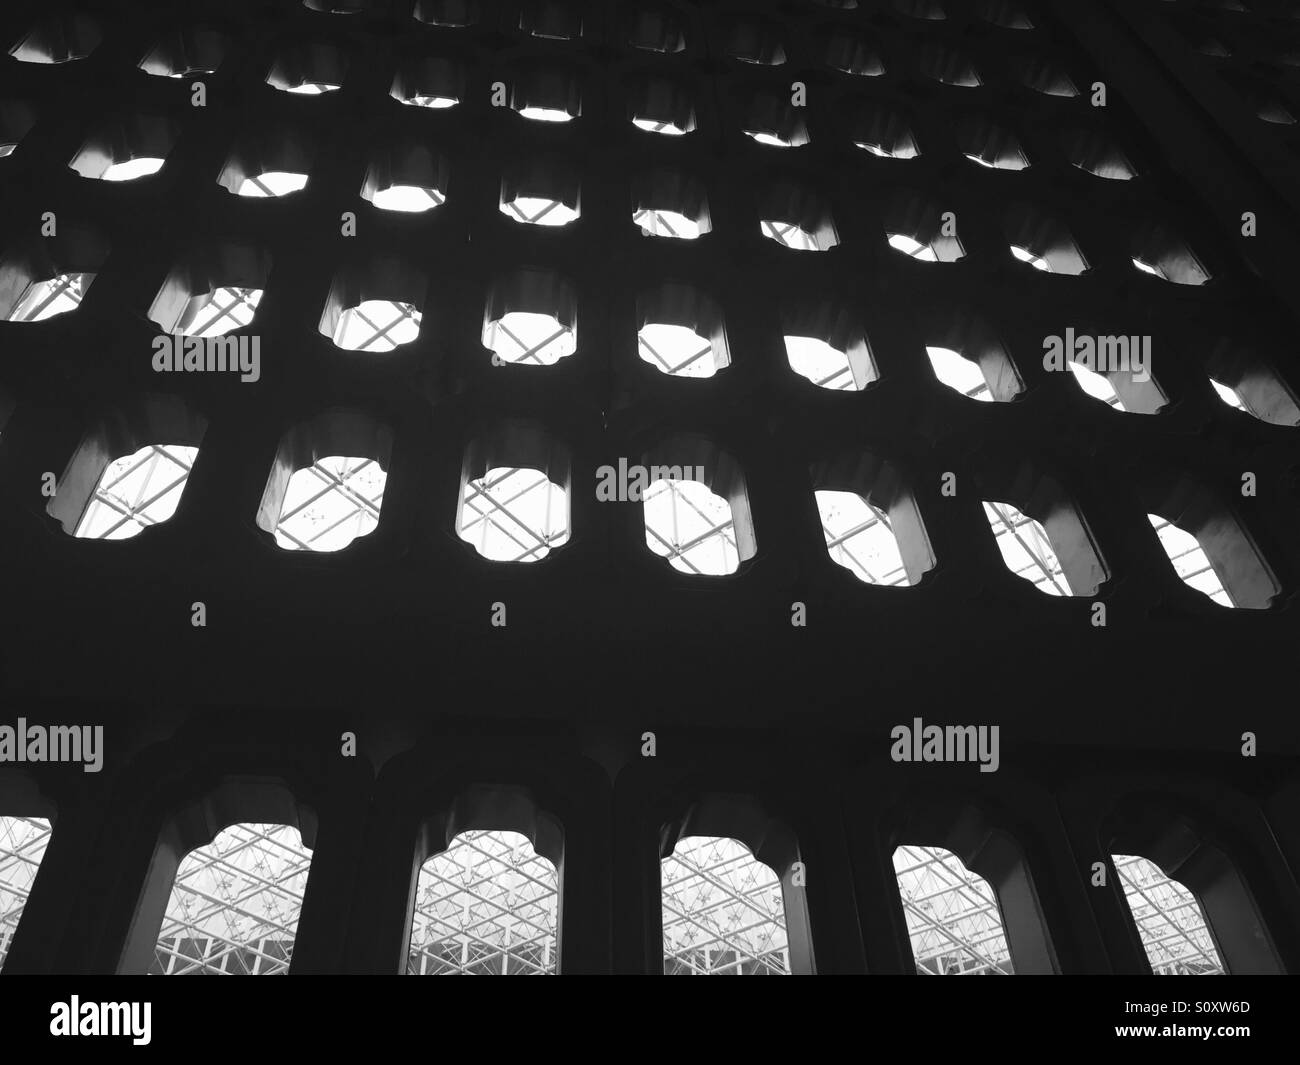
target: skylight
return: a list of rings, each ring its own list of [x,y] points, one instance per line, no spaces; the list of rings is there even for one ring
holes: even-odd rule
[[[503,362],[517,364],[552,365],[561,358],[571,355],[576,349],[576,338],[573,331],[560,323],[555,316],[535,312],[513,311],[485,324],[481,342]]]
[[[487,559],[500,562],[534,562],[545,557],[553,549],[566,543],[569,537],[567,500],[564,488],[550,481],[545,474],[536,469],[499,467],[488,470],[482,477],[468,482],[465,486],[457,529],[458,535]]]
[[[643,495],[646,543],[654,553],[666,558],[675,570],[692,575],[725,575],[737,571],[739,564],[732,510],[727,500],[712,493],[706,485],[697,481],[661,479],[651,483]]]
[[[276,543],[284,549],[329,552],[341,550],[355,539],[370,534],[378,524],[387,474],[377,461],[362,457],[329,456],[318,459],[310,466],[298,470],[290,477],[275,530]]]
[[[780,882],[773,870],[756,860],[746,846],[733,839],[696,836],[679,839],[672,854],[661,861],[664,968],[665,975],[785,975],[791,972],[784,905]]]
[[[826,490],[817,490],[815,497],[829,554],[837,564],[846,568],[864,583],[891,586],[906,586],[911,583],[903,564],[896,539],[887,515],[854,492]]]
[[[148,445],[129,455],[121,457],[108,464],[74,533],[77,538],[121,540],[135,536],[144,529],[168,520],[177,508],[199,448],[174,445]]]
[[[432,857],[422,866],[416,888],[407,975],[549,975],[557,972],[558,873],[552,862],[536,854],[528,837],[516,832],[467,831],[458,835],[447,850]]]
[[[939,847],[899,846],[893,854],[894,869],[905,914],[916,969],[919,975],[1002,975],[1014,972],[996,895],[986,880],[967,869],[955,854]]]

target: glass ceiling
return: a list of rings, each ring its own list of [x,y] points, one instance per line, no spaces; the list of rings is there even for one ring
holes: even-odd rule
[[[199,448],[179,445],[148,445],[131,454],[115,460],[106,467],[74,533],[76,537],[120,540],[135,536],[145,528],[161,523],[172,517],[180,501],[188,477]]]
[[[224,287],[192,298],[187,304],[176,326],[177,331],[188,336],[209,337],[221,335],[250,324],[264,291],[252,288]]]
[[[986,880],[967,869],[957,856],[941,847],[901,846],[894,851],[893,861],[917,970],[920,975],[990,975],[1011,974],[1013,969],[996,897]]]
[[[465,486],[458,526],[458,535],[475,547],[479,554],[493,561],[514,562],[533,562],[546,556],[552,548],[562,546],[568,539],[568,507],[564,489],[550,481],[540,470],[499,467],[486,472],[482,478],[469,481]]]
[[[509,312],[485,325],[482,341],[485,347],[493,351],[502,362],[516,364],[552,365],[560,358],[570,355],[576,350],[576,340],[573,330],[563,325],[552,315],[520,311]]]
[[[910,584],[888,517],[856,493],[840,491],[818,490],[815,495],[828,551],[835,562],[848,569],[866,583],[894,586]]]
[[[648,323],[638,332],[638,351],[641,358],[666,374],[674,376],[699,378],[712,376],[721,368],[710,341],[702,337],[686,326],[657,323]]]
[[[820,387],[835,390],[855,391],[860,389],[846,353],[817,338],[788,335],[784,337],[788,362],[794,371]]]
[[[9,315],[8,321],[19,322],[32,322],[39,321],[72,311],[78,307],[95,275],[91,273],[68,273],[45,280],[34,281],[29,284]]]
[[[776,872],[756,860],[744,845],[732,839],[699,836],[679,839],[673,854],[661,861],[664,962],[665,975],[783,975],[791,972],[782,891]]]
[[[1129,906],[1154,973],[1158,975],[1215,975],[1224,973],[1224,967],[1209,932],[1201,907],[1189,890],[1180,883],[1167,877],[1156,864],[1140,856],[1111,855]]]
[[[458,835],[448,849],[425,862],[418,878],[407,975],[551,975],[557,970],[558,875],[554,864],[535,853],[528,838],[516,832],[469,831]]]
[[[769,238],[786,247],[798,250],[818,250],[815,237],[795,224],[781,221],[763,219],[761,223],[761,232]]]
[[[48,819],[0,816],[0,970],[2,970],[8,949],[50,839],[52,828]]]
[[[1148,514],[1148,519],[1157,533],[1161,544],[1179,577],[1191,587],[1204,593],[1215,602],[1226,607],[1234,607],[1233,603],[1200,544],[1193,536],[1177,526],[1156,515]]]
[[[330,456],[319,459],[311,466],[296,471],[289,481],[275,533],[278,546],[292,550],[339,551],[357,538],[369,534],[378,524],[386,481],[386,473],[376,460],[359,457]]]
[[[1067,596],[1072,594],[1056,555],[1042,525],[1008,503],[984,501],[984,508],[1004,562],[1013,573],[1029,581],[1041,591],[1053,595]]]
[[[173,884],[150,972],[157,974],[283,974],[288,970],[312,857],[296,828],[273,824],[235,824],[183,858]],[[460,834],[448,850],[427,860],[419,873],[407,972],[414,974],[547,974],[557,972],[558,874],[552,863],[536,854],[527,838],[517,833],[472,831]],[[664,970],[668,974],[783,974],[791,972],[782,889],[775,872],[755,859],[743,844],[726,838],[686,837],[661,864]],[[893,864],[917,972],[926,975],[988,975],[1014,972],[997,899],[992,887],[944,848],[904,845],[894,850]],[[1111,856],[1153,971],[1163,975],[1219,975],[1226,970],[1199,903],[1189,890],[1142,856]],[[51,836],[51,822],[40,818],[0,816],[0,968]]]
[[[204,974],[272,975],[287,973],[312,857],[295,827],[269,824],[236,824],[219,833],[210,845],[191,851],[180,863],[160,932],[151,974],[181,975]]]
[[[673,568],[681,572],[696,575],[723,575],[735,572],[739,566],[732,511],[727,500],[712,493],[705,484],[693,480],[660,479],[652,482],[642,496],[647,544],[654,553],[668,559]]]

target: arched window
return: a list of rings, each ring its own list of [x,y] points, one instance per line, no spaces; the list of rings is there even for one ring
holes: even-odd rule
[[[1235,605],[1224,587],[1223,583],[1196,537],[1160,516],[1148,513],[1148,519],[1156,532],[1162,547],[1179,577],[1187,585],[1203,593],[1219,605],[1230,607]]]
[[[205,974],[273,975],[287,973],[312,857],[297,828],[278,824],[239,823],[222,830],[211,843],[191,850],[179,864],[149,973],[172,975]]]
[[[1032,583],[1043,592],[1054,595],[1070,595],[1070,589],[1059,561],[1046,531],[1040,523],[1008,503],[985,501],[983,505],[1002,557],[1009,570]]]
[[[728,499],[712,492],[707,485],[692,479],[660,478],[651,483],[642,495],[647,546],[656,554],[666,558],[675,570],[688,574],[721,576],[735,572],[739,566],[733,511]]]
[[[480,555],[492,561],[507,562],[535,562],[569,540],[568,507],[565,489],[554,483],[541,471],[529,468],[499,467],[485,471],[484,476],[466,482],[456,531],[460,538],[473,545]]]
[[[380,462],[365,457],[324,456],[308,467],[296,470],[290,477],[275,532],[277,545],[288,550],[335,551],[372,532],[378,525],[387,475]]]
[[[79,305],[95,275],[90,272],[60,274],[50,279],[31,281],[7,316],[7,321],[20,322],[36,322],[75,310]]]
[[[661,861],[664,961],[665,975],[786,975],[792,972],[781,883],[775,871],[757,860],[744,844],[730,838],[691,836],[680,839],[673,853]]]
[[[927,347],[926,351],[936,378],[943,384],[969,398],[983,402],[991,402],[994,398],[979,363],[945,347]]]
[[[942,848],[904,845],[894,850],[893,861],[917,972],[922,975],[972,975],[1011,974],[1013,970],[1007,940],[996,894],[986,880],[969,870],[955,854]]]
[[[47,819],[30,817],[0,816],[0,970],[2,970],[9,946],[21,917],[52,832],[51,822]]]
[[[198,451],[197,447],[151,444],[109,463],[104,469],[91,500],[73,534],[79,538],[102,539],[125,539],[135,536],[144,529],[168,520],[176,510]]]
[[[550,861],[536,853],[530,840],[520,833],[508,831],[467,831],[457,836],[448,849],[428,859],[422,866],[417,884],[407,975],[554,975],[557,968],[558,871]]]
[[[828,552],[836,563],[848,569],[866,583],[894,586],[912,583],[903,561],[897,540],[888,515],[855,492],[817,490],[815,496]]]
[[[1223,974],[1225,969],[1218,950],[1211,936],[1203,910],[1191,891],[1179,882],[1166,876],[1155,863],[1141,856],[1111,855],[1153,973],[1157,975],[1200,975]]]

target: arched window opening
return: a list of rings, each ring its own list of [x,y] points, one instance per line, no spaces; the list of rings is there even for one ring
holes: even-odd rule
[[[387,475],[378,461],[363,457],[327,456],[318,459],[310,466],[296,470],[289,478],[281,512],[274,533],[277,544],[284,549],[326,552],[341,550],[354,540],[372,532],[378,525]]]
[[[1017,576],[1027,580],[1044,593],[1057,596],[1074,595],[1044,526],[1008,503],[985,501],[983,505],[1001,555],[1008,569]]]
[[[21,918],[52,833],[51,821],[44,818],[9,816],[0,816],[0,971],[2,971],[9,947]]]
[[[467,831],[457,836],[447,850],[428,859],[421,868],[417,884],[407,975],[553,975],[557,969],[558,872],[552,862],[537,854],[528,838],[520,833],[505,831]]]
[[[874,506],[856,492],[817,490],[815,496],[828,551],[835,562],[846,568],[865,583],[892,586],[905,586],[912,583],[903,561],[895,534],[887,513]]]
[[[695,480],[659,478],[650,484],[643,496],[646,542],[651,551],[667,559],[674,569],[687,574],[720,576],[736,572],[739,563],[732,508],[727,499],[712,492],[707,485]]]
[[[240,823],[223,830],[207,845],[189,852],[179,865],[158,939],[151,974],[178,975],[210,974],[277,975],[288,972],[312,855],[297,829],[288,825]]]
[[[198,447],[152,444],[110,462],[104,470],[74,534],[77,538],[121,540],[135,536],[146,528],[166,521],[175,514],[198,451]]]
[[[567,494],[563,487],[554,483],[541,471],[528,468],[498,467],[487,470],[483,476],[466,482],[457,527],[457,534],[488,560],[502,562],[533,562],[545,557],[554,548],[566,543],[569,535]]]
[[[731,838],[691,836],[679,839],[673,853],[661,861],[664,962],[665,975],[788,975],[791,969],[784,903],[780,881],[775,871],[757,860],[745,845]]]
[[[994,398],[980,364],[950,349],[941,347],[927,347],[926,351],[936,378],[943,384],[968,398],[983,402],[992,402]]]
[[[1155,863],[1141,856],[1129,855],[1111,855],[1153,973],[1157,975],[1219,975],[1225,973],[1225,967],[1209,930],[1203,910],[1192,892],[1179,882],[1166,876]]]
[[[366,300],[355,306],[343,309],[338,319],[332,338],[335,345],[343,349],[353,351],[385,352],[413,341],[418,337],[422,314],[412,303],[384,300]]]
[[[998,900],[992,886],[982,877],[970,871],[955,854],[942,848],[904,845],[894,851],[893,862],[916,968],[919,975],[1006,975],[1014,972]]]
[[[1148,519],[1156,533],[1164,550],[1180,579],[1189,586],[1201,592],[1220,605],[1231,608],[1235,605],[1201,545],[1195,536],[1158,515],[1148,514]]]

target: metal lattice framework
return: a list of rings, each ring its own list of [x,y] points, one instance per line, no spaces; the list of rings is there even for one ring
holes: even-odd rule
[[[1185,583],[1210,597],[1214,602],[1227,607],[1235,606],[1196,538],[1179,527],[1156,515],[1149,514],[1148,518],[1156,532],[1163,548],[1178,575]]]
[[[757,860],[743,844],[731,839],[712,837],[687,837],[679,840],[673,854],[661,860],[664,972],[668,975],[782,975],[791,973],[782,889],[775,871]]]
[[[901,846],[894,851],[893,862],[907,922],[917,973],[924,975],[986,975],[1011,974],[1013,969],[996,896],[989,883],[966,868],[957,856],[940,847]]]
[[[556,937],[558,905],[558,874],[552,862],[536,854],[528,838],[516,832],[472,831],[457,835],[450,848],[425,862],[418,878],[407,974],[419,975],[551,975],[557,970]]]
[[[165,521],[174,514],[198,451],[196,447],[173,445],[148,445],[129,455],[115,460],[106,467],[75,532],[78,537],[96,539],[125,539],[136,535],[145,528]]]
[[[0,816],[0,970],[2,970],[9,944],[25,907],[30,891],[51,836],[52,826],[48,820],[39,818]]]
[[[530,562],[545,557],[552,548],[560,546],[568,540],[568,515],[564,489],[550,481],[546,475],[535,469],[502,467],[487,471],[483,477],[468,482],[465,487],[458,527],[459,537],[474,545],[480,554],[495,561]]]
[[[696,481],[661,479],[653,482],[646,490],[643,497],[647,544],[654,553],[667,558],[675,570],[695,575],[724,575],[735,571],[739,564],[732,510],[727,500],[711,492],[706,485]]]
[[[159,936],[151,973],[171,975],[210,974],[267,975],[287,974],[312,856],[293,826],[241,823],[223,830],[209,845],[192,850],[180,863]]]
[[[1004,562],[1013,573],[1033,583],[1039,590],[1052,595],[1069,596],[1071,592],[1058,559],[1041,524],[1007,503],[984,501],[984,508]]]
[[[1141,856],[1111,855],[1153,972],[1158,975],[1219,975],[1225,972],[1222,961],[1210,935],[1202,909],[1192,893],[1182,884],[1166,876],[1155,863]]]
[[[909,585],[910,581],[903,565],[897,542],[887,516],[856,493],[836,491],[818,490],[815,495],[828,551],[836,563],[847,568],[865,583],[888,585]]]
[[[312,466],[296,471],[290,479],[275,534],[277,543],[282,547],[295,550],[334,551],[371,532],[378,524],[386,481],[386,473],[375,459],[331,456],[319,459]]]

